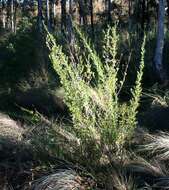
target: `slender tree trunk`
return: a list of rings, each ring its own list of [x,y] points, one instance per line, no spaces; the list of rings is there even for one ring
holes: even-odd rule
[[[94,38],[94,21],[93,8],[93,0],[90,0],[90,13],[91,23],[92,35]]]
[[[5,30],[6,27],[6,8],[5,3],[6,2],[2,1],[2,25]]]
[[[165,0],[159,0],[158,15],[158,30],[156,46],[155,54],[154,59],[154,63],[155,69],[157,73],[157,76],[160,78],[161,82],[165,82],[167,80],[166,78],[166,74],[163,64],[163,56],[164,40],[164,27],[165,11]]]
[[[51,26],[50,26],[53,30],[55,28],[56,22],[56,0],[52,0],[51,3],[51,15],[50,13],[51,17],[50,20]]]
[[[149,10],[149,6],[150,6],[148,1],[147,0],[146,11],[146,30],[148,30],[150,26],[150,21]]]
[[[11,0],[10,8],[10,12],[11,26],[11,31],[14,32],[14,0]]]
[[[111,0],[108,0],[108,23],[111,23],[112,19],[111,14]]]
[[[168,8],[167,9],[168,19],[169,21],[169,0],[167,0],[167,6]]]
[[[73,50],[74,40],[75,36],[74,38],[73,28],[71,15],[69,13],[67,21],[67,25],[68,39],[69,44],[72,50]]]
[[[15,0],[15,2],[14,6],[15,4],[14,9],[14,31],[16,34],[17,24],[17,2]]]
[[[132,2],[131,0],[128,0],[128,13],[130,19],[131,14]]]
[[[67,21],[66,16],[67,18],[66,13],[66,0],[61,0],[61,29],[63,33],[66,29],[66,21],[67,23],[66,19]]]
[[[132,21],[132,17],[131,16],[133,13],[133,5],[132,0],[128,0],[128,19],[129,27],[129,31],[131,29]]]
[[[88,13],[88,0],[83,0],[83,10],[82,8],[83,12],[83,23],[86,27],[88,25],[88,21],[87,17]]]
[[[69,13],[67,21],[67,27],[68,35],[68,39],[72,53],[74,50],[74,42],[75,38],[74,34],[72,21],[73,13],[73,4],[72,6],[73,0],[69,0]]]
[[[50,20],[50,7],[49,0],[46,0],[46,17],[48,30],[51,30],[51,26],[50,23],[51,25]]]
[[[56,1],[55,0],[51,1],[53,2],[53,7],[52,5],[53,12],[53,16],[55,20],[56,16]]]
[[[72,17],[73,12],[72,1],[72,0],[69,0],[69,13]]]
[[[105,0],[105,7],[106,19],[109,24],[112,20],[111,13],[111,0]]]
[[[78,0],[79,8],[79,24],[83,25],[87,25],[86,9],[87,8],[85,4],[84,0]]]
[[[145,25],[145,20],[146,14],[145,13],[146,9],[146,5],[145,2],[146,4],[145,0],[142,0],[142,10],[141,23],[141,28],[144,33]]]
[[[41,32],[42,29],[42,0],[38,0],[38,27]]]
[[[11,29],[11,4],[10,0],[9,0],[5,3],[7,3],[6,8],[6,27],[7,29]]]

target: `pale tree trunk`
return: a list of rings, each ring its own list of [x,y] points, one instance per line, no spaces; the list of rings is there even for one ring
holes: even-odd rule
[[[15,1],[15,2],[14,6],[15,4],[14,9],[14,31],[16,34],[17,26],[17,13],[18,5],[16,0]]]
[[[6,27],[6,10],[5,1],[2,1],[2,25],[5,30]]]
[[[51,28],[50,23],[50,7],[49,0],[46,0],[46,17],[48,30],[52,29]]]
[[[53,14],[54,20],[56,17],[56,2],[57,1],[53,0]]]
[[[165,11],[165,0],[159,0],[158,15],[158,30],[156,46],[155,54],[154,58],[154,62],[155,70],[157,74],[157,75],[161,81],[161,82],[165,82],[167,80],[166,77],[166,72],[163,65],[163,56],[164,40],[164,27]]]
[[[11,29],[11,1],[9,0],[6,2],[6,27],[7,29]]]
[[[10,17],[11,21],[11,31],[14,32],[15,32],[14,27],[14,0],[11,0],[10,8],[10,12],[11,16],[10,15],[11,19]]]

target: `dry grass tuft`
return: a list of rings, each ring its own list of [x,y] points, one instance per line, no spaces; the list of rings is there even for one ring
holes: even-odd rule
[[[63,189],[68,190],[85,190],[90,188],[88,187],[87,187],[83,180],[75,171],[71,170],[59,170],[54,174],[53,174],[43,177],[40,179],[34,182],[32,186],[32,190],[59,190]]]
[[[136,190],[137,186],[135,183],[135,181],[133,177],[134,176],[128,176],[126,172],[125,173],[125,169],[121,170],[115,170],[111,171],[111,175],[109,177],[108,183],[105,185],[107,185],[106,189],[109,190]]]
[[[169,133],[165,132],[159,132],[159,133],[154,135],[150,134],[145,134],[145,139],[146,137],[147,141],[145,144],[141,145],[140,144],[139,151],[142,152],[148,152],[146,153],[151,154],[153,155],[160,160],[168,160],[169,158]]]
[[[8,116],[4,114],[0,113],[0,137],[4,138],[8,138],[13,141],[21,141],[23,132],[24,132],[24,129],[20,126],[13,120]]]
[[[161,163],[156,160],[154,160],[150,162],[149,162],[144,159],[140,157],[137,157],[137,160],[129,162],[126,166],[126,169],[131,173],[143,175],[148,176],[161,177],[166,175],[166,171],[165,170],[161,164]]]

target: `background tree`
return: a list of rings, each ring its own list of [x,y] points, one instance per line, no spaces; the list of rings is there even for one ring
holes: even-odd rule
[[[78,6],[79,10],[79,23],[82,25],[87,25],[88,24],[87,21],[87,11],[88,7],[87,4],[87,0],[78,0],[78,2],[79,8]]]
[[[41,31],[42,28],[42,0],[38,0],[38,26]]]
[[[5,30],[6,26],[6,5],[5,0],[2,0],[1,3],[1,16],[2,26]]]
[[[63,33],[64,33],[66,29],[67,17],[66,4],[66,0],[61,0],[61,29]]]
[[[141,5],[141,10],[142,14],[141,19],[141,28],[143,32],[144,30],[145,23],[146,17],[146,0],[142,0]]]
[[[91,27],[93,37],[94,35],[94,15],[93,11],[94,9],[93,4],[93,0],[90,0],[90,13]]]
[[[164,82],[166,79],[166,74],[163,64],[163,56],[164,40],[164,26],[165,10],[165,0],[159,0],[158,17],[158,29],[157,38],[155,54],[154,59],[154,64],[156,72],[161,81]]]
[[[51,25],[50,20],[50,7],[49,0],[46,0],[46,16],[47,26],[50,31],[51,29],[50,23]]]

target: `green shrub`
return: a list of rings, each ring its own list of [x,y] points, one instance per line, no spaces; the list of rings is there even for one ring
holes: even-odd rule
[[[126,141],[130,139],[137,124],[136,119],[137,111],[142,90],[141,85],[141,81],[143,73],[144,63],[144,57],[145,37],[142,45],[140,67],[138,71],[135,86],[131,89],[132,97],[130,101],[125,103],[121,103],[118,96],[119,90],[123,84],[123,81],[118,81],[118,73],[119,67],[116,53],[117,51],[118,36],[115,27],[109,28],[105,33],[103,51],[103,58],[100,58],[88,40],[77,27],[76,32],[83,47],[84,56],[87,60],[87,64],[83,65],[84,61],[82,56],[79,53],[79,63],[77,64],[71,61],[62,51],[62,47],[56,44],[53,36],[47,32],[47,37],[46,41],[50,51],[50,57],[53,67],[60,77],[60,80],[65,92],[64,100],[70,111],[72,116],[72,125],[71,132],[79,138],[80,142],[80,146],[77,154],[90,160],[99,160],[103,154],[107,154],[111,152],[117,153],[121,152]],[[78,49],[78,43],[74,45]]]

